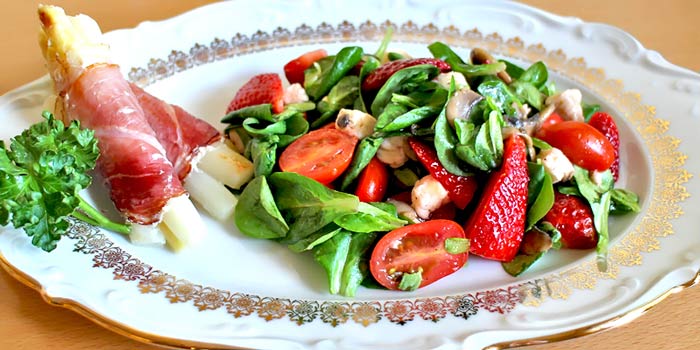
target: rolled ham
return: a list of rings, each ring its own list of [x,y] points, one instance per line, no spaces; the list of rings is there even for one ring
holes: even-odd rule
[[[86,15],[67,16],[61,7],[39,4],[38,13],[41,24],[39,41],[57,96],[53,104],[63,120],[79,120],[84,127],[94,130],[101,156],[97,159],[97,169],[105,180],[112,200],[119,212],[132,224],[129,236],[132,242],[140,244],[161,244],[167,242],[175,251],[201,239],[207,229],[189,197],[172,163],[168,158],[167,150],[160,142],[132,88],[123,76],[118,66],[111,63],[111,53],[96,22]]]
[[[149,123],[132,89],[122,75],[117,65],[109,64],[95,64],[86,68],[67,90],[64,97],[66,114],[69,118],[79,120],[83,126],[94,130],[101,152],[96,166],[109,187],[111,198],[118,210],[131,222],[144,225],[160,222],[163,208],[170,199],[185,194],[185,190],[156,134]]]
[[[139,103],[149,124],[154,131],[159,142],[165,149],[167,157],[173,165],[174,169],[180,180],[184,182],[192,168],[192,162],[202,148],[221,140],[221,133],[209,123],[192,115],[179,106],[170,104],[150,94],[135,84],[130,83],[131,88]]]

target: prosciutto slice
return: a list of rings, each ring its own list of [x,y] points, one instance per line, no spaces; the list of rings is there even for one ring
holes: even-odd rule
[[[172,163],[175,171],[181,182],[185,179],[192,169],[191,162],[200,148],[212,144],[221,139],[219,131],[207,122],[192,115],[179,106],[169,104],[159,99],[132,83],[130,87],[144,112],[146,119],[155,133],[158,140],[165,149],[167,157]]]
[[[146,225],[160,222],[162,209],[171,198],[185,194],[185,190],[166,155],[166,151],[159,142],[128,82],[124,79],[117,64],[96,64],[86,68],[65,93],[65,113],[69,118],[79,120],[83,126],[94,130],[101,151],[97,164],[98,170],[104,178],[110,190],[110,196],[116,207],[130,222]]]

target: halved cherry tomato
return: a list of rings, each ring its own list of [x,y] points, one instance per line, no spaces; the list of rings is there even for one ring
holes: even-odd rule
[[[385,164],[375,157],[374,156],[359,175],[357,187],[355,193],[359,198],[360,201],[367,202],[378,202],[383,200],[387,190],[389,178],[389,173]]]
[[[331,122],[330,122],[319,128],[320,129],[336,129],[335,122],[335,121]]]
[[[561,150],[571,162],[584,168],[590,170],[604,171],[610,168],[615,159],[615,151],[613,146],[605,136],[593,127],[583,122],[573,121],[564,121],[544,128],[540,128],[536,134],[536,137]]]
[[[308,68],[315,62],[322,58],[327,56],[327,52],[323,49],[318,49],[320,50],[311,51],[304,54],[295,59],[292,60],[286,64],[285,63],[284,69],[285,75],[290,84],[298,83],[303,84],[304,82],[304,71]]]
[[[448,253],[445,247],[445,241],[449,238],[466,238],[462,226],[451,220],[432,220],[421,223],[409,225],[390,232],[381,238],[373,250],[370,261],[370,270],[374,278],[383,286],[389,289],[398,290],[404,273],[414,273],[421,271],[422,280],[420,287],[426,286],[458,270],[466,264],[468,257],[468,252],[453,254]]]
[[[324,184],[329,184],[343,173],[349,165],[353,157],[354,149],[358,140],[337,129],[319,129],[308,133],[291,143],[282,153],[279,160],[279,164],[282,171],[295,172],[313,179]]]
[[[563,119],[555,112],[553,112],[546,118],[540,123],[539,128],[545,128],[563,121]]]

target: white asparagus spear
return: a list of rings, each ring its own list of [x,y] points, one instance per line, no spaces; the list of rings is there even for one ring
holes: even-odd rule
[[[94,64],[110,63],[110,56],[109,47],[102,42],[102,34],[96,22],[87,16],[81,15],[72,17],[66,15],[62,8],[40,4],[38,13],[42,24],[39,42],[47,62],[49,72],[54,82],[57,95],[63,97],[65,93],[78,78]],[[205,225],[186,194],[170,198],[160,213],[161,219],[161,225],[166,225],[180,244],[187,245],[205,232]],[[148,232],[155,232],[146,227],[136,229],[141,235],[137,234],[137,239],[147,239]],[[158,236],[151,240],[159,241]]]

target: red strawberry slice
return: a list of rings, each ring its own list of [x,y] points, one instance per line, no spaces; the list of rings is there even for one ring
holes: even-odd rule
[[[430,146],[414,138],[409,138],[409,144],[416,154],[421,163],[438,182],[448,191],[448,195],[450,199],[458,208],[463,209],[467,206],[472,199],[477,189],[478,185],[476,178],[473,176],[461,176],[450,173],[440,164],[436,151]]]
[[[590,249],[596,247],[598,238],[594,225],[592,210],[584,200],[579,197],[555,192],[555,200],[552,207],[542,220],[552,224],[561,234],[561,240],[564,247],[572,249]]]
[[[308,52],[288,62],[284,67],[285,75],[290,84],[298,83],[303,85],[304,81],[304,71],[320,59],[327,56],[327,51],[323,49],[320,49]]]
[[[589,124],[602,133],[610,142],[613,145],[615,157],[614,161],[610,168],[615,181],[617,181],[619,174],[619,152],[620,142],[618,129],[614,120],[611,115],[603,112],[596,112],[590,117]]]
[[[466,235],[471,240],[470,252],[488,259],[503,261],[510,261],[516,256],[524,234],[529,178],[526,159],[526,147],[524,142],[519,136],[511,136],[505,142],[503,163],[500,169],[490,175],[477,208],[468,220],[465,226]]]
[[[414,59],[403,59],[389,62],[380,66],[369,74],[368,74],[362,84],[362,89],[366,91],[379,90],[390,77],[399,70],[416,65],[426,64],[430,64],[435,66],[441,70],[441,72],[447,72],[451,70],[451,67],[444,61],[434,58],[416,58]]]
[[[283,111],[284,107],[284,103],[283,99],[284,93],[281,80],[278,74],[272,73],[267,73],[254,76],[244,85],[240,88],[228,106],[226,113],[246,107],[255,105],[271,103],[273,113],[279,113]]]

